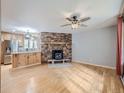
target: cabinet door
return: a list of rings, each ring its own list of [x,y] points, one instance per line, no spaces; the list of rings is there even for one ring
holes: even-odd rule
[[[28,64],[31,65],[29,64],[34,64],[34,54],[32,53],[28,55]]]
[[[36,61],[36,63],[41,63],[41,53],[36,53],[35,59]]]
[[[18,60],[18,56],[19,55],[16,54],[12,55],[12,67],[15,68],[17,67]]]
[[[27,58],[26,54],[19,54],[18,57],[18,66],[23,66],[27,65]]]

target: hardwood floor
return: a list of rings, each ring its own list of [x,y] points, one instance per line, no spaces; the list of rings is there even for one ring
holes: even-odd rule
[[[116,75],[114,70],[97,67],[76,63],[72,63],[72,66],[68,67],[58,68],[50,68],[46,65],[35,66],[17,70],[15,71],[11,71],[9,70],[9,66],[3,66],[1,67],[2,71],[1,73],[2,75],[2,93],[124,93],[124,90],[121,82],[117,76]]]

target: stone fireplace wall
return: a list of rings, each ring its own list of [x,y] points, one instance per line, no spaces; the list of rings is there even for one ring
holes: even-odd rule
[[[50,59],[52,59],[52,50],[57,50],[55,49],[59,50],[63,50],[63,58],[66,59],[72,59],[72,34],[64,33],[56,33],[46,32],[42,32],[41,35],[41,44],[42,58],[43,61],[46,62]]]

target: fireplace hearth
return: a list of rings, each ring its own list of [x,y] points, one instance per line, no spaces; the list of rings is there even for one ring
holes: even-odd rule
[[[59,60],[63,59],[63,50],[52,50],[52,59]]]

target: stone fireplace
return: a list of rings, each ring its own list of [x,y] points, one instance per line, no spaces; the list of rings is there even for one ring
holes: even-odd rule
[[[56,33],[46,32],[42,32],[41,35],[41,43],[42,59],[45,63],[46,62],[49,60],[54,59],[58,59],[56,60],[63,59],[70,59],[71,61],[72,57],[72,34],[66,33]]]

